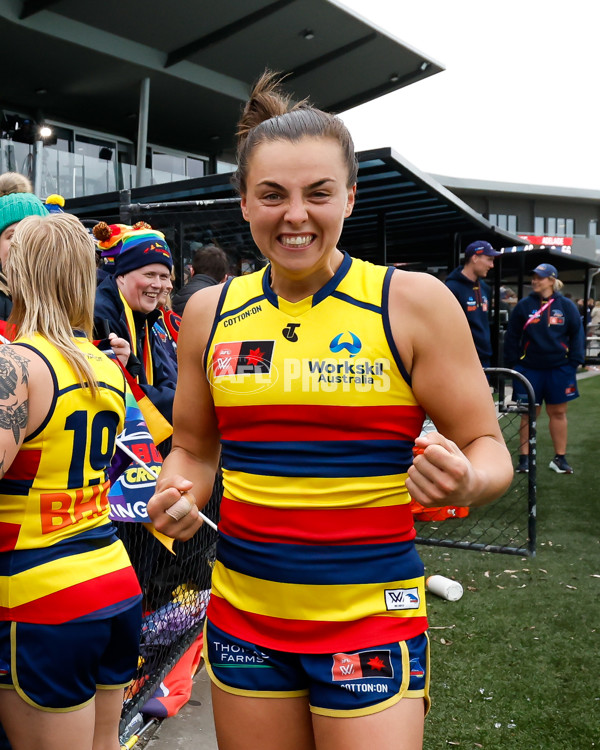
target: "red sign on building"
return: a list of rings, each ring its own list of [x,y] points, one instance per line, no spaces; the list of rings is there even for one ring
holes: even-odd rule
[[[558,249],[565,253],[570,254],[572,249],[573,237],[549,236],[517,235],[533,247],[525,249],[542,249],[547,248]]]

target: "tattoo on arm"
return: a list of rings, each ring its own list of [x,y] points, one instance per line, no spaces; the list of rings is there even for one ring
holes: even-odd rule
[[[28,385],[28,360],[15,352],[13,348],[8,345],[0,347],[0,430],[11,431],[16,444],[20,443],[21,433],[27,427],[29,411],[28,393],[26,388],[24,398],[17,395],[18,384]]]
[[[21,430],[26,430],[28,419],[28,399],[14,407],[10,406],[0,406],[0,430],[12,430],[16,445],[20,441]]]

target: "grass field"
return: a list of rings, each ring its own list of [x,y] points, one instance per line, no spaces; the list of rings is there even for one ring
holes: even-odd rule
[[[538,459],[537,554],[534,558],[423,546],[419,548],[428,575],[438,573],[460,580],[466,592],[459,602],[448,602],[428,593],[432,648],[432,710],[426,721],[424,750],[439,750],[453,747],[492,750],[584,750],[600,746],[600,375],[579,381],[581,397],[569,406],[569,461],[576,471],[574,475],[558,475],[547,468],[553,453],[543,412],[538,423]]]

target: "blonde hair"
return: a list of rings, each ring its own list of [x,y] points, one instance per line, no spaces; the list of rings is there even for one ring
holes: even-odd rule
[[[0,175],[0,197],[15,193],[33,193],[33,187],[30,180],[26,176],[16,172],[7,172]],[[11,293],[3,270],[0,270],[0,289],[6,296],[10,297]]]
[[[558,292],[564,287],[564,283],[558,278],[554,278],[554,281],[553,290]]]
[[[29,337],[38,333],[56,347],[75,372],[82,386],[88,385],[93,394],[97,394],[98,382],[87,357],[72,340],[74,329],[83,331],[88,338],[92,339],[93,317],[96,283],[95,244],[81,222],[73,215],[62,213],[27,217],[18,223],[12,240],[6,270],[10,287],[13,291],[13,308],[8,321],[16,326],[16,337]]]
[[[290,96],[283,92],[282,83],[284,76],[266,69],[254,86],[238,123],[237,138],[237,169],[232,179],[235,188],[243,195],[246,191],[246,183],[250,157],[254,149],[262,143],[280,140],[296,142],[305,137],[328,138],[335,140],[340,146],[348,173],[347,187],[356,184],[358,165],[351,136],[342,120],[336,116],[313,107],[307,100],[293,104]]]
[[[30,180],[26,176],[16,172],[7,172],[0,175],[0,196],[16,193],[33,193],[33,187]]]

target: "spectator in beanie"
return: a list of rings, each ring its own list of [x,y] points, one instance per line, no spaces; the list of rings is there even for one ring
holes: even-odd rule
[[[159,305],[161,293],[168,282],[173,264],[170,250],[162,234],[143,223],[134,227],[119,225],[107,225],[102,222],[93,229],[100,246],[109,244],[116,237],[117,241],[112,243],[111,253],[114,258],[114,274],[100,283],[96,291],[95,320],[96,329],[102,338],[110,331],[130,342],[133,356],[128,364],[128,370],[137,380],[142,390],[167,420],[172,421],[172,405],[176,382],[176,371],[161,339],[154,331],[154,324],[160,317]]]

